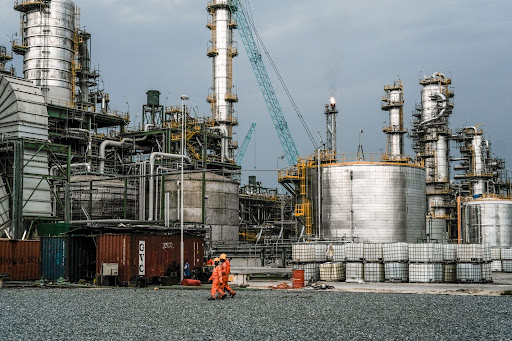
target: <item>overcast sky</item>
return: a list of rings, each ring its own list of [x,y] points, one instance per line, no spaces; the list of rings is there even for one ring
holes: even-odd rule
[[[506,159],[510,168],[512,161],[512,151],[510,147],[512,98],[511,94],[512,68],[510,61],[512,29],[512,0],[430,0],[369,0],[351,1],[329,0],[312,1],[298,0],[248,0],[258,30],[285,80],[310,129],[318,140],[318,130],[325,139],[324,106],[332,95],[336,97],[340,111],[338,118],[338,151],[345,153],[357,153],[358,131],[363,128],[364,151],[379,153],[385,146],[385,136],[381,131],[387,120],[387,113],[380,110],[380,99],[383,94],[383,86],[400,77],[405,85],[405,123],[409,125],[414,104],[420,101],[418,78],[437,72],[443,72],[453,79],[455,107],[451,120],[451,128],[455,130],[466,125],[483,124],[486,137],[491,140],[495,154]],[[148,89],[160,90],[162,104],[178,104],[180,94],[188,94],[202,113],[209,114],[209,107],[205,100],[211,83],[211,60],[205,55],[210,35],[207,26],[206,0],[75,0],[81,10],[81,23],[92,35],[93,64],[99,65],[106,91],[111,94],[111,108],[127,111],[126,95],[134,124],[139,124],[141,107]],[[236,106],[240,124],[236,131],[240,145],[251,124],[257,123],[256,132],[243,162],[244,169],[273,169],[286,166],[286,160],[277,160],[283,152],[237,32],[240,54],[234,62],[234,80],[240,101]],[[272,78],[300,154],[304,156],[311,154],[313,149],[299,120],[272,72]],[[0,0],[0,45],[9,45],[8,37],[19,29],[19,15],[12,8],[13,0]],[[256,172],[266,186],[276,186],[276,173]],[[407,152],[412,154],[410,140],[406,140]],[[21,75],[21,57],[15,63]],[[244,182],[251,172],[243,174]],[[455,148],[451,154],[459,155]]]

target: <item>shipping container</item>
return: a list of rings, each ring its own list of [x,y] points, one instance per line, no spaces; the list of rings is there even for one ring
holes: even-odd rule
[[[9,280],[20,281],[27,281],[40,279],[40,254],[41,246],[40,241],[3,240],[0,240],[0,273],[9,275]]]
[[[118,279],[121,281],[135,281],[139,278],[144,278],[151,282],[156,277],[166,276],[170,271],[174,263],[180,264],[180,236],[172,235],[140,235],[118,234],[105,234],[97,237],[96,270],[97,277],[101,275],[101,268],[103,263],[119,263],[119,272]],[[191,269],[199,268],[203,266],[204,256],[204,238],[195,236],[184,236],[184,259],[189,261]]]
[[[67,269],[70,282],[77,282],[82,279],[86,280],[90,280],[95,277],[96,269],[96,245],[93,237],[85,236],[72,236],[68,238],[68,267]]]
[[[47,280],[56,280],[60,278],[68,278],[68,248],[67,237],[41,237],[41,277]]]
[[[96,247],[93,237],[85,236],[63,236],[59,237],[41,237],[41,276],[46,280],[56,280],[62,277],[72,282],[77,282],[81,279],[90,280],[95,277],[96,263]]]

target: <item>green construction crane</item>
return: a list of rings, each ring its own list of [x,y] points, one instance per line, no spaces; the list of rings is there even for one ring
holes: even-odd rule
[[[236,22],[247,54],[251,64],[274,125],[284,151],[284,153],[290,166],[296,165],[299,154],[282,110],[264,63],[258,46],[256,43],[248,16],[240,0],[230,0],[228,2],[232,15]],[[309,135],[311,140],[311,136],[300,113],[297,111]],[[281,77],[278,75],[281,81]]]
[[[251,127],[248,132],[236,156],[235,160],[236,164],[240,165],[243,160],[244,156],[249,144],[256,126],[256,123],[252,123]]]

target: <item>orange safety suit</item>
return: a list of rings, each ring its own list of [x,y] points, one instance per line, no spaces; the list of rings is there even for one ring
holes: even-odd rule
[[[206,265],[209,266],[213,266],[214,264],[214,263],[213,259],[209,259],[209,261],[208,259]]]
[[[223,279],[222,267],[219,263],[219,265],[215,267],[211,276],[208,280],[213,281],[212,285],[211,294],[212,298],[216,298],[216,293],[218,293],[222,296],[224,296],[225,295],[221,288],[222,287]]]
[[[229,292],[232,296],[236,292],[229,287],[229,280],[228,280],[230,272],[230,264],[229,260],[226,259],[222,264],[222,266],[223,272],[222,270],[223,278],[223,282],[222,286],[223,290]]]

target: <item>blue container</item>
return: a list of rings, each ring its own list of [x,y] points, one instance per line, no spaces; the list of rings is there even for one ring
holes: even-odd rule
[[[68,237],[41,237],[41,275],[46,280],[56,280],[60,278],[68,278]]]

